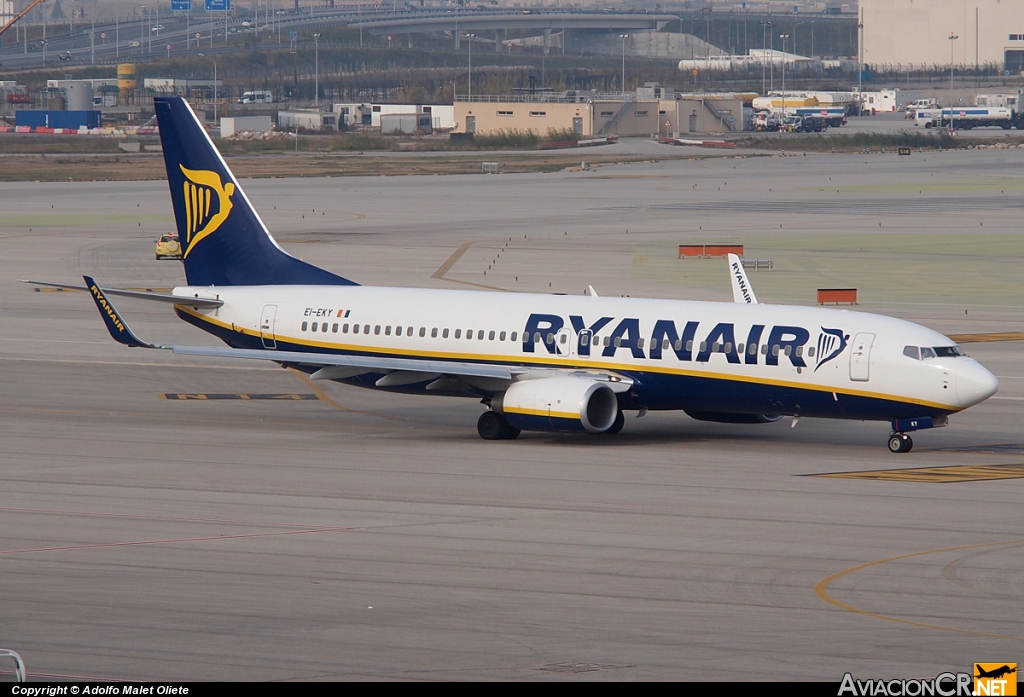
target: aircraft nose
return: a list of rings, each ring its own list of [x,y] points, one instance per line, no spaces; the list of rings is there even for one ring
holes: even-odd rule
[[[996,376],[975,360],[970,359],[961,361],[955,372],[955,382],[957,395],[960,405],[965,408],[981,402],[995,394],[999,387],[999,382]]]

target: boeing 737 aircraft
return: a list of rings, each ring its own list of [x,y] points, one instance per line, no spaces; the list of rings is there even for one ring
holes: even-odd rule
[[[913,446],[908,432],[947,425],[949,415],[987,399],[999,388],[997,378],[942,334],[906,321],[865,313],[758,303],[738,259],[730,258],[735,303],[531,294],[363,286],[290,256],[278,246],[187,103],[179,97],[154,100],[188,285],[164,294],[102,288],[88,276],[84,278],[111,335],[126,346],[170,350],[177,354],[274,361],[319,379],[379,390],[476,398],[486,407],[476,426],[481,437],[492,440],[516,438],[523,431],[617,433],[624,424],[623,411],[680,410],[698,420],[750,424],[775,421],[783,416],[890,421],[889,450],[906,453]],[[134,335],[108,297],[116,295],[170,302],[180,318],[221,339],[227,348],[149,344]]]

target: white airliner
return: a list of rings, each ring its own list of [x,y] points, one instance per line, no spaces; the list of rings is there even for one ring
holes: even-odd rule
[[[155,105],[188,284],[165,294],[104,288],[84,277],[112,337],[129,346],[171,350],[178,354],[268,360],[303,371],[313,379],[397,392],[472,397],[486,405],[477,428],[483,439],[514,439],[522,431],[617,433],[624,424],[623,411],[680,410],[698,420],[751,424],[775,421],[783,416],[890,421],[889,450],[906,453],[913,446],[908,432],[947,425],[949,415],[990,398],[998,388],[997,378],[943,335],[907,321],[866,313],[758,303],[738,257],[729,257],[735,303],[597,297],[530,294],[362,286],[290,256],[277,245],[186,102],[179,98],[156,98]],[[111,294],[170,302],[180,318],[220,338],[228,347],[163,346],[136,338],[108,298]]]

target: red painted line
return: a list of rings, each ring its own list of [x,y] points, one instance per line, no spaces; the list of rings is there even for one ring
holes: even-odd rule
[[[216,523],[253,525],[267,527],[310,528],[309,524],[298,524],[263,522],[242,520],[174,517],[150,516],[134,514],[123,514],[77,511],[70,511],[39,509],[7,507],[0,507],[0,512],[11,512],[54,515],[72,515],[92,517],[102,517],[160,521]]]
[[[259,538],[292,535],[298,535],[357,530],[360,528],[329,527],[325,528],[290,531],[200,537],[109,543],[102,543],[42,548],[33,548],[17,550],[0,550],[0,555],[9,555],[61,551],[67,551],[119,547],[138,546],[224,540]]]

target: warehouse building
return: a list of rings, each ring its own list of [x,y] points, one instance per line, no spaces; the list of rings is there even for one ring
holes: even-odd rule
[[[952,64],[959,67],[976,68],[995,65],[1014,74],[1020,74],[1024,67],[1024,2],[1018,0],[859,0],[862,19],[861,54],[868,65],[891,65],[914,70],[947,68]]]
[[[631,93],[597,93],[589,91],[571,91],[530,95],[457,95],[455,103],[455,132],[483,135],[493,135],[503,132],[532,132],[542,137],[550,131],[572,132],[577,136],[617,135],[621,136],[692,133],[725,133],[743,130],[743,99],[735,95],[681,95],[656,83],[650,83]]]

